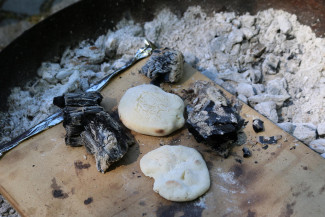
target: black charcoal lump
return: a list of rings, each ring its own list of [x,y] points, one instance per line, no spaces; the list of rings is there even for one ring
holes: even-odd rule
[[[133,137],[119,122],[115,120],[99,105],[102,99],[103,98],[99,92],[87,92],[85,93],[69,93],[59,97],[54,98],[53,103],[63,109],[63,114],[64,118],[63,125],[65,127],[66,131],[65,141],[67,146],[68,145],[73,147],[85,145],[87,151],[95,156],[97,170],[103,173],[107,171],[111,164],[121,159],[126,154],[128,147],[134,143]]]
[[[84,128],[82,121],[85,114],[95,114],[104,110],[99,104],[103,98],[99,92],[86,92],[84,93],[68,93],[61,96],[55,97],[53,100],[53,104],[63,109],[63,115],[64,119],[63,121],[63,125],[66,130],[65,142],[67,146],[68,145],[73,147],[82,146],[82,143],[80,135]]]
[[[188,117],[186,123],[189,131],[191,132],[197,141],[205,143],[214,149],[222,156],[227,157],[233,144],[237,139],[237,133],[243,125],[244,121],[240,116],[237,110],[227,99],[221,91],[209,82],[201,81],[196,81],[190,89],[186,91],[185,97],[188,102],[186,109]]]
[[[252,153],[251,152],[248,148],[244,147],[245,148],[242,148],[243,153],[243,157],[246,158],[247,158],[251,157]]]
[[[82,140],[88,152],[94,155],[96,160],[96,166],[98,170],[103,173],[108,169],[111,164],[115,162],[120,160],[126,153],[129,146],[133,144],[133,140],[131,134],[125,131],[120,124],[111,117],[108,113],[104,112],[100,112],[96,114],[86,115],[84,119],[85,126],[85,130],[81,134]]]
[[[258,119],[254,119],[252,124],[253,128],[256,133],[261,132],[264,130],[264,122],[262,120]]]
[[[158,49],[153,50],[152,54],[146,63],[141,69],[140,72],[146,76],[153,80],[153,83],[166,82],[174,83],[179,81],[183,74],[184,63],[184,59],[183,55],[180,51],[172,50],[168,48],[164,48]]]

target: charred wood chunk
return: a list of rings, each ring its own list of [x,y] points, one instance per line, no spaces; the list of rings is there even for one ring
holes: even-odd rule
[[[253,128],[256,133],[261,132],[264,130],[264,122],[262,120],[258,119],[254,119],[252,124]]]
[[[78,146],[82,146],[82,141],[80,135],[84,130],[83,119],[85,115],[91,114],[95,114],[104,110],[99,104],[103,98],[99,92],[88,92],[84,93],[68,93],[61,96],[53,98],[53,103],[59,107],[63,108],[63,115],[64,119],[63,124],[66,130],[66,135],[65,139],[66,145],[72,146],[74,147]]]
[[[155,49],[149,59],[140,71],[143,74],[152,79],[153,79],[152,83],[156,85],[162,82],[169,82],[171,83],[178,82],[181,78],[183,74],[184,62],[184,57],[180,51],[172,50],[168,48],[161,49]]]
[[[95,91],[95,92],[74,93],[69,93],[65,94],[62,96],[55,97],[53,100],[53,104],[61,108],[63,108],[67,106],[78,107],[90,106],[99,105],[102,100],[103,97],[102,96],[100,93]]]
[[[66,135],[65,139],[66,145],[73,146],[73,147],[82,146],[82,141],[80,137],[80,134],[84,131],[84,127],[83,120],[84,116],[90,114],[95,114],[99,112],[103,111],[103,107],[96,105],[98,106],[78,107],[72,107],[68,106],[63,109],[63,114],[64,118],[63,125],[65,127],[66,131]]]
[[[102,173],[106,172],[110,165],[115,162],[121,159],[126,153],[130,144],[131,146],[134,142],[132,135],[127,131],[116,121],[106,112],[100,112],[96,114],[85,115],[84,123],[85,131],[81,135],[84,144],[88,152],[89,152],[95,156],[97,169]]]
[[[202,142],[210,146],[218,152],[222,156],[227,157],[232,146],[237,139],[237,133],[244,124],[244,120],[239,115],[239,113],[236,109],[227,99],[222,92],[209,82],[198,81],[193,84],[191,92],[187,89],[185,99],[188,104],[186,108],[188,117],[187,120],[187,125],[188,129],[193,135],[198,142]]]

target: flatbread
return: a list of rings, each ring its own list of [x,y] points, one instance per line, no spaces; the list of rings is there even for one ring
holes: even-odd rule
[[[190,201],[195,199],[204,194],[210,188],[210,176],[205,162],[199,152],[192,148],[179,145],[180,146],[173,146],[165,145],[144,155],[140,161],[140,168],[145,175],[155,179],[153,190],[158,193],[167,200],[176,201]]]
[[[182,127],[185,121],[183,116],[184,108],[184,101],[178,96],[164,91],[160,88],[156,86],[148,84],[145,84],[128,89],[121,99],[118,108],[119,118],[126,127],[139,133],[155,136],[164,136],[169,134]]]

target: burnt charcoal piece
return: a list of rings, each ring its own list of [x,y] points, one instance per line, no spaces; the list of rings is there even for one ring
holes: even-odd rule
[[[243,153],[243,157],[246,158],[251,157],[252,153],[251,152],[248,148],[245,147],[242,149]]]
[[[268,149],[268,145],[266,145],[262,147],[264,150]]]
[[[127,153],[128,147],[134,143],[132,135],[127,131],[116,121],[106,112],[100,112],[96,114],[85,115],[84,122],[85,131],[81,133],[82,139],[87,151],[95,156],[97,169],[102,173],[106,172],[110,165],[115,162],[119,160]]]
[[[53,100],[53,104],[61,108],[63,108],[67,106],[78,107],[90,106],[99,105],[102,100],[103,97],[102,96],[99,92],[85,92],[83,93],[69,93],[65,94],[62,96],[55,97]]]
[[[262,144],[277,144],[277,139],[278,141],[277,137],[273,136],[269,137],[259,136],[259,142]]]
[[[231,104],[219,89],[217,88],[209,82],[202,81],[198,81],[193,84],[191,89],[185,91],[185,97],[187,104],[186,109],[188,117],[186,124],[189,130],[193,135],[197,142],[202,142],[210,146],[217,151],[219,155],[227,157],[233,144],[237,139],[237,133],[242,127],[245,121],[239,116],[239,112]]]
[[[258,119],[254,119],[252,124],[253,128],[256,133],[261,132],[264,130],[264,122],[262,120]]]
[[[103,107],[96,105],[98,106],[78,107],[65,107],[63,110],[63,114],[64,118],[63,125],[65,127],[66,131],[66,135],[65,139],[66,145],[73,146],[73,147],[82,146],[82,141],[80,137],[80,135],[84,130],[83,121],[83,117],[87,114],[95,114],[101,111],[103,111]]]
[[[124,156],[128,149],[129,145],[133,145],[134,141],[132,135],[108,114],[104,110],[99,104],[102,99],[100,92],[91,92],[87,93],[74,94],[69,93],[59,97],[54,98],[53,103],[58,106],[63,108],[63,115],[64,119],[63,124],[66,130],[66,135],[65,139],[66,145],[73,146],[73,147],[78,146],[85,145],[88,152],[95,155],[97,168],[100,172],[104,173],[109,167],[113,163],[119,160]]]
[[[65,139],[66,144],[73,147],[82,146],[82,141],[80,135],[84,130],[83,121],[83,117],[88,114],[95,114],[101,111],[104,111],[102,107],[98,105],[103,98],[99,92],[87,92],[85,93],[67,93],[62,96],[56,97],[53,100],[54,105],[56,105],[61,108],[63,108],[63,115],[64,119],[63,124],[66,130],[66,134]]]
[[[168,48],[161,49],[155,49],[149,59],[139,72],[152,79],[152,84],[157,85],[163,82],[169,82],[171,83],[178,82],[181,78],[183,74],[184,61],[184,57],[180,51],[172,50]]]

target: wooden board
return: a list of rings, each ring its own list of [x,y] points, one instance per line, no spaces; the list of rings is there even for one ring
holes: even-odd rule
[[[226,159],[219,157],[207,146],[197,143],[185,128],[167,137],[153,137],[133,133],[138,143],[131,147],[125,158],[105,174],[99,173],[96,169],[94,157],[86,153],[84,147],[72,148],[65,145],[64,140],[65,130],[61,124],[26,141],[5,155],[0,161],[0,191],[18,211],[23,216],[251,216],[323,216],[325,212],[325,161],[317,154],[246,105],[243,105],[241,114],[248,122],[243,135],[244,145],[252,150],[253,157],[249,158],[242,158],[242,146],[235,147],[231,156]],[[211,186],[208,192],[200,198],[192,202],[178,203],[165,200],[152,190],[153,180],[143,175],[139,167],[139,161],[144,154],[165,144],[179,144],[196,148],[203,156],[207,163],[211,178]],[[108,112],[115,108],[120,98],[127,89],[133,86],[150,82],[147,78],[137,73],[146,60],[143,60],[121,75],[112,80],[102,92],[104,98],[102,104]],[[186,75],[180,83],[172,86],[165,85],[165,89],[172,89],[179,92],[197,80],[209,80],[186,64]],[[275,144],[269,145],[267,149],[263,149],[263,145],[257,142],[259,136],[279,136],[283,137]],[[263,119],[266,131],[258,134],[252,130],[252,119],[257,118]]]

